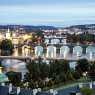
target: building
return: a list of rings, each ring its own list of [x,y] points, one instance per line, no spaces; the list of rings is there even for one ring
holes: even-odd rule
[[[0,67],[0,83],[3,83],[8,82],[8,78],[2,71],[2,67]]]

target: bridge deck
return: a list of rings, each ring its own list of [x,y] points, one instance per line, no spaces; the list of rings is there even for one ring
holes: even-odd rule
[[[54,57],[43,57],[45,56],[41,57],[41,58],[45,60],[51,60],[56,59],[60,60],[61,59],[65,59],[71,61],[75,61],[81,59],[87,59],[89,61],[95,61],[95,57],[94,55],[91,59],[90,57],[85,55],[78,57],[74,55],[73,56],[71,55],[67,55],[69,56],[64,57],[66,58],[58,56]],[[38,57],[32,56],[0,56],[0,59],[16,59],[20,60],[29,59],[31,60],[38,59]]]

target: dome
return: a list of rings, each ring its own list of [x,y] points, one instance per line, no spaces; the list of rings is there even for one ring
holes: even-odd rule
[[[0,73],[0,83],[3,82],[7,82],[8,81],[8,77],[3,73]]]
[[[2,72],[2,67],[0,67],[0,83],[3,82],[7,82],[8,81],[8,77],[3,73]]]

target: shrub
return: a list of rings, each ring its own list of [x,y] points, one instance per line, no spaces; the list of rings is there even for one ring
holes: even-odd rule
[[[86,87],[81,89],[81,93],[84,95],[93,95],[94,92],[93,89],[91,89]]]

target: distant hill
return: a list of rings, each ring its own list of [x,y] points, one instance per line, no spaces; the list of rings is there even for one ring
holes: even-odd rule
[[[95,24],[87,24],[83,25],[74,25],[66,28],[76,28],[84,30],[93,29],[95,29]]]
[[[9,27],[10,30],[19,29],[23,29],[27,31],[27,32],[31,32],[34,31],[34,32],[38,30],[53,30],[58,28],[51,26],[37,26],[25,25],[0,25],[0,29],[8,29]]]
[[[27,32],[36,32],[37,30],[37,33],[40,29],[40,31],[43,30],[56,30],[60,28],[63,29],[68,29],[72,30],[74,28],[81,29],[82,31],[86,30],[84,31],[91,29],[95,30],[95,24],[87,24],[83,25],[75,25],[67,27],[61,27],[47,26],[42,25],[44,26],[39,26],[25,25],[0,25],[0,29],[8,29],[9,27],[10,30],[21,29],[26,31]]]

